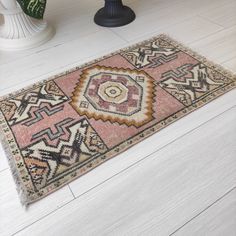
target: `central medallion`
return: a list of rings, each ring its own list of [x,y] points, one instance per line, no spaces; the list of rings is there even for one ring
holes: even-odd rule
[[[129,126],[133,125],[138,127],[147,123],[153,119],[153,100],[155,95],[154,92],[154,82],[152,78],[144,72],[136,70],[111,68],[100,66],[94,66],[83,71],[83,72],[73,94],[71,104],[80,115],[84,115],[89,118],[100,119],[104,121],[117,122]]]
[[[107,81],[99,86],[98,93],[99,96],[105,101],[117,104],[121,104],[122,103],[128,99],[128,94],[129,90],[121,83],[109,81]]]

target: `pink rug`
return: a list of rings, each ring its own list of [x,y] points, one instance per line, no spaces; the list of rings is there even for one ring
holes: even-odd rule
[[[230,90],[236,87],[236,76],[222,68],[210,62],[166,36],[161,35],[91,62],[19,91],[5,96],[0,101],[0,130],[4,146],[23,204],[29,204],[45,196],[89,171],[182,117]]]

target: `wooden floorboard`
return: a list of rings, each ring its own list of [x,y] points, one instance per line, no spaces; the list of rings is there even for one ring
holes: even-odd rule
[[[229,69],[235,73],[236,73],[236,57],[233,58],[229,60],[224,63],[223,62],[223,66],[224,66]]]
[[[173,232],[173,236],[184,236],[188,235],[195,236],[220,236],[224,235],[231,236],[235,236],[236,234],[236,187],[235,187],[220,198],[201,213],[192,219],[174,233]]]
[[[68,186],[66,186],[56,192],[37,202],[33,204],[28,208],[23,207],[20,202],[17,191],[16,192],[15,184],[9,169],[0,172],[0,236],[11,235],[34,222],[54,211],[73,200],[74,198]]]

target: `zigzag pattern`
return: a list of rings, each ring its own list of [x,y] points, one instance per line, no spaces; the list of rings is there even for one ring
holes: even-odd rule
[[[192,65],[190,64],[186,64],[184,65],[179,67],[174,70],[167,71],[167,72],[162,74],[162,79],[163,79],[166,80],[164,79],[176,78],[180,78],[187,75],[189,73],[189,69],[193,68],[192,67]]]
[[[67,171],[68,168],[76,164],[77,165],[86,161],[93,157],[102,153],[106,152],[108,148],[99,136],[86,119],[71,123],[71,121],[75,121],[71,117],[55,125],[58,131],[54,135],[50,129],[46,129],[43,135],[47,134],[47,137],[54,138],[64,131],[62,127],[69,123],[66,128],[69,135],[67,140],[59,140],[57,146],[53,146],[48,144],[46,138],[41,136],[39,140],[32,144],[26,147],[22,151],[23,156],[24,154],[26,164],[30,173],[33,182],[36,189],[39,189],[43,187],[56,176],[63,175],[63,172]]]
[[[191,70],[189,71],[192,75],[192,77],[185,77],[183,82],[178,80],[179,73],[176,77],[174,72],[169,70],[169,74],[173,76],[165,80],[160,82],[160,86],[175,97],[185,105],[189,105],[196,101],[197,99],[212,90],[220,86],[223,82],[217,82],[213,80],[209,74],[208,75],[207,69],[204,65],[198,64],[194,66],[193,66]],[[180,73],[184,73],[184,70],[181,72]]]
[[[66,133],[65,132],[64,130],[67,125],[73,121],[73,119],[72,118],[68,118],[58,123],[56,123],[54,127],[55,127],[56,131],[54,134],[50,127],[37,133],[33,135],[32,136],[31,141],[32,141],[45,135],[45,136],[51,140],[51,141],[56,139],[62,135]]]
[[[177,55],[176,54],[167,56],[163,54],[158,57],[149,59],[151,63],[152,64],[148,67],[150,68],[154,68],[164,64],[173,60],[177,58]]]
[[[68,100],[68,98],[60,91],[61,94],[55,93],[53,92],[55,91],[47,91],[47,84],[46,84],[41,87],[30,92],[25,93],[23,96],[19,96],[18,98],[9,100],[16,108],[14,113],[9,120],[9,125],[14,125],[26,120],[30,117],[29,116],[31,108],[39,108],[42,103],[46,103],[50,105],[51,107],[56,106]],[[53,86],[59,89],[54,83]]]
[[[58,107],[54,108],[50,108],[50,110],[48,107],[44,107],[40,109],[33,112],[33,116],[32,114],[29,118],[33,118],[32,119],[24,123],[23,124],[23,125],[28,126],[30,126],[38,122],[43,119],[43,115],[41,114],[45,113],[47,116],[51,116],[56,113],[62,110],[63,110],[64,106],[65,105]],[[34,115],[34,119],[33,117]]]
[[[138,48],[124,53],[120,54],[125,58],[138,69],[145,67],[145,66],[156,67],[166,62],[168,62],[177,58],[177,57],[176,53],[180,51],[178,49],[169,47],[170,46],[159,45],[160,42],[151,42],[153,43]]]

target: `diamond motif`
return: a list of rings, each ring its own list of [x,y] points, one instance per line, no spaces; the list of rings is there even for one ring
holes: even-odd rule
[[[100,119],[104,121],[117,122],[120,124],[125,124],[129,126],[133,125],[138,127],[147,123],[153,119],[154,82],[152,78],[144,72],[135,70],[111,68],[98,66],[94,66],[83,71],[81,78],[74,91],[71,104],[80,115],[85,115],[89,118]],[[81,104],[87,104],[87,106],[81,106]]]

